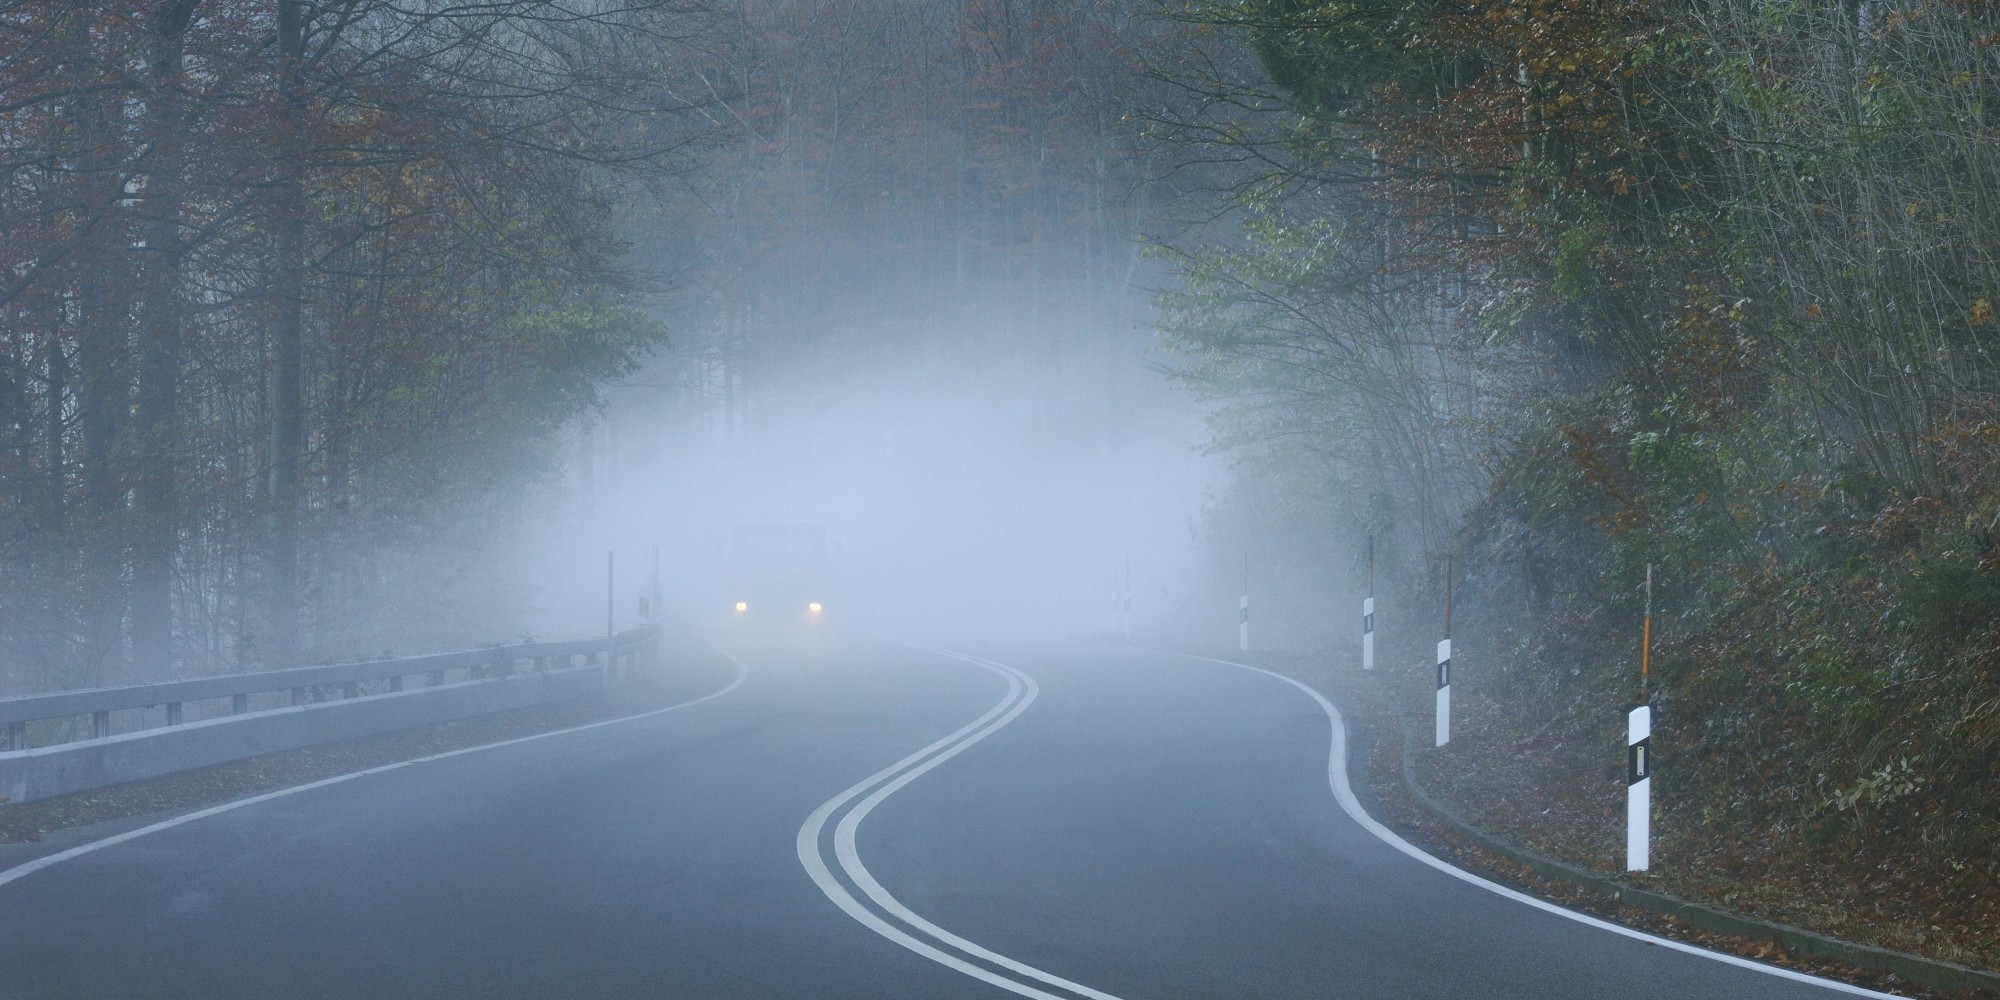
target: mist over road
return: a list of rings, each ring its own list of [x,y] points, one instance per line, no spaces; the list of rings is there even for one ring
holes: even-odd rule
[[[1272,676],[1186,657],[1076,644],[979,648],[972,659],[851,635],[812,643],[738,639],[724,644],[745,669],[739,688],[682,709],[432,761],[235,809],[83,855],[0,886],[0,994],[9,997],[653,997],[752,998],[1231,997],[1808,998],[1833,992],[1602,931],[1512,901],[1423,866],[1357,824],[1328,793],[1328,717],[1314,700]],[[930,930],[898,917],[855,878],[857,868]],[[833,886],[814,885],[810,858],[822,858]]]

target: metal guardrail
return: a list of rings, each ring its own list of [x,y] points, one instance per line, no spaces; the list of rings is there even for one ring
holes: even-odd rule
[[[0,699],[0,723],[6,723],[6,751],[26,750],[29,722],[90,717],[89,733],[46,745],[110,736],[112,712],[166,706],[166,726],[181,725],[185,703],[230,697],[232,715],[248,712],[250,695],[290,690],[292,706],[308,703],[313,689],[339,685],[341,698],[359,697],[363,682],[387,680],[390,693],[403,691],[405,678],[428,674],[428,686],[439,686],[448,671],[466,669],[469,679],[503,678],[514,674],[521,663],[529,663],[534,671],[571,668],[579,656],[587,664],[606,654],[607,678],[618,671],[621,659],[629,667],[636,667],[641,657],[651,658],[659,630],[657,625],[621,632],[612,637],[553,643],[518,643],[457,652],[216,676],[148,684],[67,691]]]

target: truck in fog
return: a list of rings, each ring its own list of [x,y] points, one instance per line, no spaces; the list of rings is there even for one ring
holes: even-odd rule
[[[830,549],[824,525],[814,522],[741,522],[735,526],[729,573],[733,605],[730,612],[737,621],[767,625],[810,625],[821,621],[827,613],[832,574]]]

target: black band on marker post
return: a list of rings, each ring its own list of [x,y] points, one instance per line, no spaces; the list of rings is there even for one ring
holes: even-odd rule
[[[1635,785],[1649,777],[1651,764],[1650,749],[1650,736],[1628,745],[1628,785]]]

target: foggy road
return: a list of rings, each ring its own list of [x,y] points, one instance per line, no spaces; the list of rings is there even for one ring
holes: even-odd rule
[[[0,884],[0,994],[9,997],[306,997],[1075,998],[1807,998],[1837,993],[1583,925],[1428,868],[1356,821],[1328,789],[1329,716],[1315,699],[1282,679],[1196,658],[1083,645],[977,647],[971,657],[865,638],[807,643],[737,639],[723,642],[744,668],[737,688],[676,710],[429,761],[232,809],[76,857]],[[26,857],[0,853],[0,870]]]

